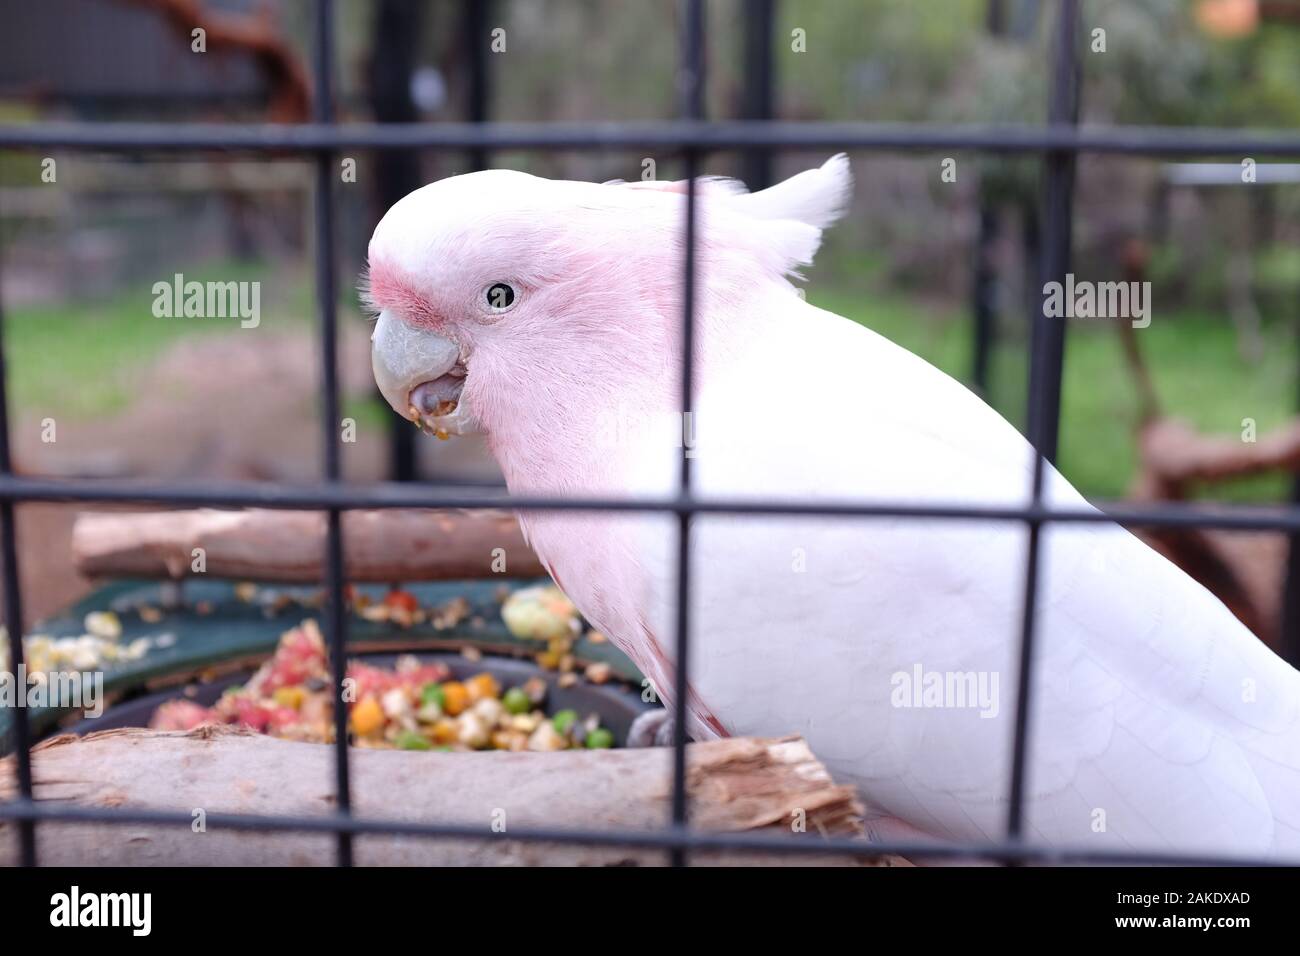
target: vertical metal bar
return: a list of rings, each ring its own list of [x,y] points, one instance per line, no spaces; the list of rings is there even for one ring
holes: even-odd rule
[[[316,155],[314,194],[315,234],[315,269],[320,323],[323,466],[325,481],[338,482],[341,473],[339,400],[337,374],[337,327],[332,188],[335,171],[335,153],[324,149]],[[351,813],[347,715],[343,694],[346,671],[346,623],[343,587],[343,549],[340,511],[336,507],[328,510],[326,550],[326,598],[325,633],[330,651],[335,694],[334,707],[336,794],[338,813]],[[315,9],[314,78],[314,117],[317,123],[333,123],[333,0],[317,0]],[[337,861],[340,866],[352,865],[352,834],[342,831],[338,832]]]
[[[688,820],[688,803],[686,791],[686,743],[689,685],[690,532],[693,516],[689,510],[679,514],[676,600],[677,616],[674,712],[672,821],[675,826],[686,827]],[[681,396],[683,437],[693,432],[691,421],[694,385],[694,310],[696,275],[697,178],[699,159],[697,151],[688,149],[683,156],[687,184],[684,232],[685,256],[682,292],[682,359]],[[702,0],[685,0],[684,11],[682,60],[679,74],[680,110],[686,119],[701,119],[703,115],[703,52],[704,10]],[[679,476],[681,493],[690,494],[691,463],[687,441],[682,441]],[[669,854],[672,866],[686,866],[687,855],[684,847],[677,847]]]
[[[972,293],[973,329],[972,384],[981,395],[988,397],[990,368],[996,333],[997,272],[993,264],[992,248],[1000,232],[1000,217],[982,177],[979,187],[978,233],[976,244]],[[986,15],[986,29],[991,37],[1004,36],[1006,20],[1005,0],[988,0]]]
[[[1300,668],[1300,534],[1293,533],[1288,536],[1288,553],[1283,590],[1283,604],[1278,634],[1280,655],[1295,667]],[[1300,475],[1291,481],[1290,500],[1293,506],[1300,506]]]
[[[15,676],[24,671],[23,624],[22,604],[14,502],[6,500],[0,504],[0,559],[3,563],[3,594],[10,664]],[[12,709],[12,738],[16,758],[17,780],[20,799],[29,802],[33,800],[33,780],[30,751],[31,737],[26,708],[15,705]],[[10,452],[3,303],[0,299],[0,476],[12,473],[12,461]],[[23,819],[18,826],[21,859],[23,866],[36,866],[35,822]],[[0,243],[0,256],[4,245]]]
[[[492,9],[491,0],[464,0],[462,25],[463,33],[462,40],[468,63],[467,108],[467,118],[469,122],[484,123],[488,120],[490,99],[490,81],[488,67],[489,26]],[[488,150],[474,147],[467,155],[470,171],[486,170],[489,160]]]
[[[1055,462],[1059,437],[1060,379],[1064,359],[1065,323],[1042,314],[1042,300],[1040,295],[1033,330],[1034,349],[1041,348],[1047,363],[1030,365],[1027,428],[1031,439],[1047,461]],[[1069,266],[1072,248],[1072,209],[1076,155],[1070,151],[1053,151],[1046,154],[1043,193],[1043,250],[1040,258],[1039,291],[1047,281],[1063,281]],[[1077,0],[1061,0],[1054,55],[1054,69],[1049,104],[1049,122],[1056,126],[1077,124],[1079,87],[1076,45],[1079,13]]]
[[[1288,544],[1287,559],[1283,587],[1281,616],[1278,622],[1278,654],[1294,666],[1300,669],[1300,533],[1292,533],[1287,538]],[[1292,476],[1289,500],[1293,506],[1300,506],[1300,475]],[[1257,236],[1261,234],[1257,224]],[[1258,197],[1264,193],[1254,193]]]
[[[747,120],[771,120],[774,116],[774,58],[775,0],[751,0],[745,6],[743,57],[744,80],[741,118]],[[742,178],[751,191],[763,189],[772,184],[773,154],[767,150],[751,148],[743,154]]]
[[[411,90],[424,18],[424,6],[404,0],[379,0],[375,7],[372,36],[372,54],[369,71],[371,104],[375,121],[382,124],[416,122],[418,114]],[[376,219],[402,198],[422,185],[419,156],[415,149],[380,151],[374,154]],[[387,417],[389,430],[390,476],[397,482],[415,481],[417,474],[416,431],[404,417],[393,414]],[[375,396],[381,398],[376,385]]]
[[[996,336],[997,273],[993,261],[992,248],[999,234],[999,213],[983,195],[978,213],[979,225],[976,243],[972,294],[973,326],[972,383],[981,396],[988,397],[991,365]]]
[[[1036,507],[1042,500],[1046,460],[1054,457],[1059,426],[1060,393],[1064,354],[1064,323],[1047,315],[1041,297],[1035,317],[1031,356],[1029,402],[1029,438],[1035,449],[1032,488],[1032,501]],[[1038,583],[1040,571],[1041,521],[1029,520],[1013,742],[1013,760],[1009,790],[1007,838],[1018,839],[1023,831],[1024,793],[1027,775],[1029,724]],[[1064,151],[1046,156],[1043,276],[1061,280],[1070,266],[1075,155]],[[1077,120],[1078,87],[1077,60],[1078,6],[1076,0],[1061,0],[1055,51],[1055,65],[1049,113],[1051,123],[1071,123]]]

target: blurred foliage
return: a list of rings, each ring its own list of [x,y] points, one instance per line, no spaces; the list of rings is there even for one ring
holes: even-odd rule
[[[186,336],[231,334],[239,320],[154,317],[152,283],[136,283],[116,296],[91,303],[61,304],[8,309],[4,318],[10,399],[16,411],[79,419],[92,419],[121,411],[131,402],[150,398],[140,394],[138,376],[174,342]],[[273,270],[265,263],[209,262],[189,268],[176,268],[189,281],[262,282],[261,328],[272,328],[283,323],[305,324],[312,315],[312,284],[305,275]],[[170,271],[160,281],[172,281]],[[249,334],[246,329],[232,334]]]
[[[1239,435],[1244,417],[1255,418],[1260,436],[1293,418],[1294,348],[1288,329],[1273,326],[1265,331],[1267,347],[1263,361],[1252,363],[1239,356],[1232,327],[1215,315],[1187,313],[1163,316],[1140,334],[1140,344],[1165,410],[1211,435]],[[1114,326],[1074,322],[1070,327],[1063,384],[1059,466],[1068,479],[1089,497],[1124,498],[1137,465],[1133,440],[1138,400]],[[938,307],[919,307],[915,301],[896,296],[861,297],[814,286],[807,293],[810,302],[866,325],[962,381],[969,378],[972,326],[960,314]],[[1023,429],[1026,410],[1026,350],[1023,342],[1003,338],[994,352],[993,392],[985,398],[1012,423]],[[1274,475],[1259,479],[1221,484],[1201,490],[1216,500],[1279,501],[1288,487],[1284,476]]]

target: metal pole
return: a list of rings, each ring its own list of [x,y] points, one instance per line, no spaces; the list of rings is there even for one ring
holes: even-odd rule
[[[321,414],[324,481],[337,485],[341,475],[339,402],[337,372],[337,329],[332,186],[336,173],[335,154],[326,150],[316,156],[316,176],[314,188],[316,289],[320,319],[321,379]],[[338,812],[347,816],[351,810],[348,738],[348,715],[343,696],[346,667],[346,624],[343,589],[343,551],[340,510],[331,507],[327,513],[325,635],[330,651],[335,694],[334,707],[336,794]],[[314,37],[315,122],[325,124],[333,123],[333,0],[317,0]],[[339,830],[337,848],[338,866],[352,865],[352,834]]]
[[[15,675],[24,671],[23,617],[14,501],[6,500],[0,503],[0,561],[3,565],[2,582],[10,666]],[[26,707],[15,705],[12,709],[12,736],[16,759],[17,780],[20,800],[30,803],[33,799],[33,781],[30,751],[31,737]],[[6,366],[4,347],[4,309],[0,300],[0,478],[12,474],[12,463],[10,451]],[[35,823],[29,820],[21,820],[18,827],[22,865],[29,867],[36,866]],[[0,241],[0,254],[4,245]]]
[[[972,297],[973,331],[972,381],[979,394],[988,396],[989,372],[996,334],[997,273],[992,258],[992,248],[1000,232],[1000,218],[985,183],[981,180]],[[1005,0],[988,0],[986,26],[990,36],[999,37],[1005,34]]]
[[[744,7],[743,32],[744,83],[741,107],[741,119],[762,121],[774,118],[774,100],[775,72],[773,49],[776,0],[749,0]],[[768,151],[751,149],[744,152],[742,160],[742,178],[752,192],[772,185],[773,155]]]
[[[380,0],[375,9],[370,72],[371,101],[375,120],[383,124],[412,123],[418,121],[418,113],[411,95],[411,79],[416,64],[418,39],[421,33],[424,5],[406,0]],[[422,184],[419,157],[415,151],[382,151],[374,156],[375,184],[374,199],[380,215]],[[390,474],[395,481],[414,481],[417,472],[416,431],[408,421],[396,415],[389,416]]]
[[[686,743],[689,685],[689,619],[691,572],[690,534],[692,514],[689,510],[679,513],[678,532],[674,709],[672,824],[684,828],[688,819],[688,801],[686,791]],[[683,154],[687,186],[684,232],[685,254],[682,293],[682,360],[681,396],[683,437],[690,433],[694,383],[694,307],[696,283],[697,200],[696,185],[699,155],[690,148]],[[682,59],[679,68],[680,111],[686,119],[699,120],[704,116],[704,8],[702,0],[685,0],[683,11]],[[684,439],[680,461],[680,490],[683,495],[690,495],[691,459]],[[684,848],[678,846],[669,853],[672,866],[686,866],[688,857]]]
[[[1040,298],[1033,331],[1029,392],[1029,437],[1036,450],[1032,484],[1033,505],[1042,503],[1046,461],[1055,458],[1059,423],[1061,378],[1064,358],[1064,323],[1059,319],[1048,316]],[[1013,755],[1007,818],[1007,839],[1019,839],[1023,829],[1024,797],[1028,767],[1030,697],[1032,685],[1038,580],[1040,571],[1041,522],[1029,522],[1021,628],[1021,639],[1013,740]],[[1069,268],[1071,249],[1074,155],[1063,151],[1046,156],[1043,276],[1061,280]],[[1056,40],[1056,61],[1050,103],[1050,118],[1053,123],[1077,122],[1078,92],[1077,40],[1079,11],[1076,0],[1062,0]]]
[[[1300,668],[1300,533],[1292,532],[1288,537],[1288,554],[1284,585],[1282,612],[1278,635],[1279,642],[1278,653],[1295,667]],[[1300,476],[1292,478],[1290,500],[1293,504],[1300,505]]]
[[[462,40],[467,57],[468,75],[466,118],[470,123],[481,124],[488,122],[490,102],[490,78],[488,68],[489,44],[489,28],[493,3],[489,0],[464,0],[462,26],[463,33]],[[468,151],[467,158],[471,172],[488,168],[489,154],[487,147],[475,146]]]

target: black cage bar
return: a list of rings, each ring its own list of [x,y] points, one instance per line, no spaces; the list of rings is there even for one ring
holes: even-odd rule
[[[696,178],[703,155],[720,150],[752,150],[766,156],[778,150],[955,150],[1039,154],[1044,158],[1045,276],[1069,271],[1074,160],[1081,153],[1201,156],[1298,156],[1300,136],[1229,130],[1076,126],[1078,0],[1058,0],[1050,123],[1045,126],[988,126],[704,120],[705,2],[683,1],[678,120],[635,124],[335,124],[331,97],[334,66],[332,0],[315,0],[313,61],[316,95],[314,122],[300,126],[112,123],[48,123],[0,126],[0,149],[52,148],[131,153],[242,151],[266,156],[309,155],[314,159],[315,260],[321,357],[321,425],[325,439],[322,482],[304,485],[257,482],[207,484],[19,477],[11,471],[4,375],[3,310],[0,314],[0,553],[10,653],[15,669],[23,660],[21,599],[14,508],[23,501],[87,501],[325,510],[328,514],[325,627],[337,689],[341,691],[347,650],[341,512],[355,508],[464,507],[669,513],[678,517],[676,680],[684,687],[689,652],[690,526],[694,514],[811,515],[998,521],[1023,523],[1029,534],[1006,839],[980,842],[914,841],[867,844],[854,839],[706,833],[689,828],[686,786],[686,694],[677,692],[671,816],[657,832],[533,828],[495,835],[487,826],[435,822],[411,823],[360,818],[351,812],[346,708],[335,705],[337,813],[316,817],[209,814],[208,825],[250,831],[285,829],[336,834],[339,865],[350,865],[355,834],[399,834],[417,837],[496,839],[664,849],[680,865],[690,849],[852,855],[894,853],[919,859],[991,860],[1009,863],[1260,864],[1261,860],[1173,851],[1122,851],[1033,845],[1022,839],[1028,744],[1040,532],[1045,523],[1111,521],[1134,526],[1300,532],[1300,508],[1114,505],[1105,513],[1043,506],[1044,456],[1054,456],[1064,348],[1064,324],[1038,315],[1031,355],[1030,439],[1038,450],[1029,501],[1024,507],[982,507],[956,502],[923,506],[884,501],[746,501],[696,497],[691,490],[690,459],[682,452],[678,495],[665,498],[552,498],[510,495],[481,489],[385,483],[356,489],[339,482],[336,281],[332,184],[334,159],[342,149],[550,150],[655,148],[682,157],[686,173],[682,410],[689,417],[692,403],[693,311],[701,276],[696,276]],[[189,813],[77,808],[34,799],[26,712],[14,709],[19,797],[0,806],[0,820],[18,821],[23,864],[37,864],[37,822],[191,825]]]

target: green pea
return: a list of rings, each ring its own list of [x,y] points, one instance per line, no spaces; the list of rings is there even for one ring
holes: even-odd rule
[[[589,732],[586,737],[586,747],[590,749],[606,749],[614,746],[614,736],[612,732],[605,728],[598,727]]]
[[[398,748],[405,750],[427,750],[431,749],[431,744],[427,738],[415,731],[409,730],[404,730],[395,737],[395,743]]]
[[[571,709],[558,711],[552,718],[552,725],[556,731],[562,734],[567,734],[578,718],[577,712]]]
[[[507,690],[502,699],[502,703],[506,711],[513,715],[521,715],[529,712],[532,705],[528,696],[520,687],[512,687]]]

